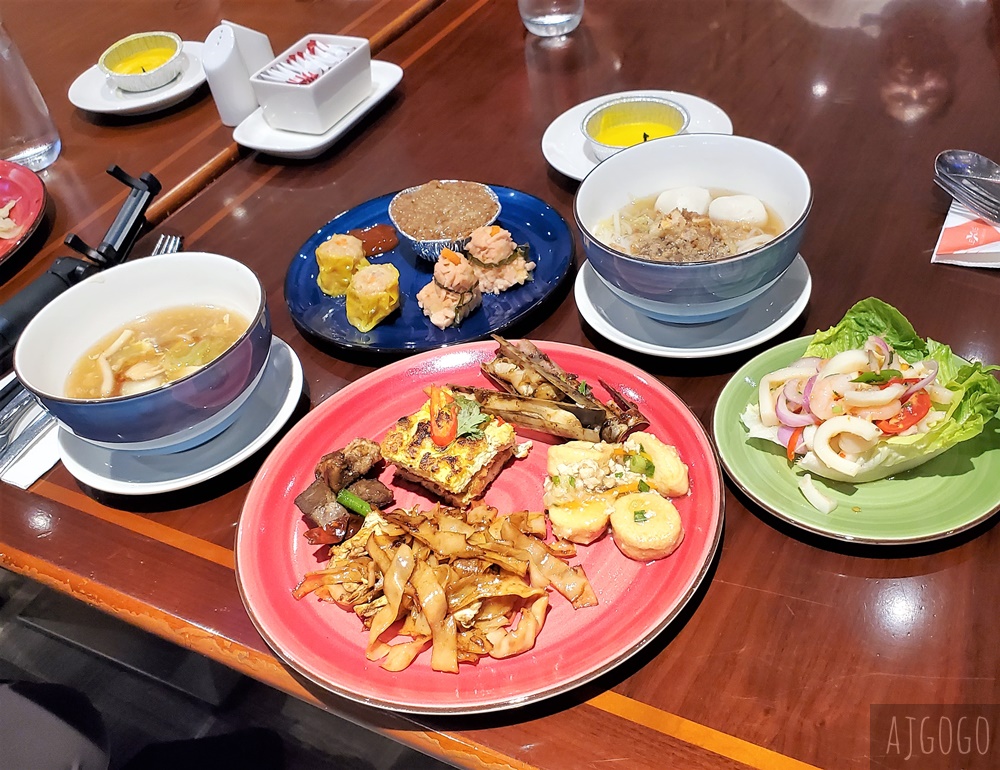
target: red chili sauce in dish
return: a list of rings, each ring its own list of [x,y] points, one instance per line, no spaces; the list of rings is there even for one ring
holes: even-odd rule
[[[390,224],[376,224],[365,228],[349,230],[347,234],[359,239],[362,243],[365,257],[368,257],[386,252],[394,248],[398,243],[398,238],[395,230]]]

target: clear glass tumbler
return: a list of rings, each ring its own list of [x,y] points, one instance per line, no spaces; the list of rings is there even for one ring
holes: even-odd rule
[[[18,50],[4,28],[0,24],[0,157],[38,171],[52,164],[61,152],[61,142],[46,105]]]
[[[573,31],[579,24],[582,18],[584,7],[584,0],[518,0],[519,11],[523,22],[528,31],[541,37],[552,37],[565,35]]]

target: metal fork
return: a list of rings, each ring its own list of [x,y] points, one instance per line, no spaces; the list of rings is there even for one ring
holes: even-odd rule
[[[14,437],[15,430],[26,412],[35,402],[28,391],[21,389],[19,393],[13,397],[0,414],[0,455],[1,457]]]
[[[169,234],[161,234],[151,254],[153,256],[177,252],[181,250],[182,242],[182,236]]]

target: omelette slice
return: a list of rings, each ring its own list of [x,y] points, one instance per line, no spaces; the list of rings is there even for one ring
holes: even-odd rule
[[[431,437],[430,399],[416,413],[400,418],[383,439],[380,446],[383,457],[387,462],[395,465],[398,475],[421,484],[449,504],[459,507],[465,507],[482,496],[490,482],[496,477],[515,451],[516,435],[513,426],[483,412],[470,430],[460,430],[458,436],[446,446],[438,446]]]

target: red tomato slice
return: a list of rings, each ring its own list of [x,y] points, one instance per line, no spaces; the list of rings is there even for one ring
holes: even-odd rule
[[[894,434],[901,433],[921,420],[929,411],[931,407],[931,399],[925,390],[919,390],[907,399],[898,413],[888,420],[877,421],[876,425],[883,433]]]
[[[902,384],[909,385],[918,382],[919,378],[909,378],[893,377],[885,382],[878,385],[879,389],[884,389],[893,384]]]

